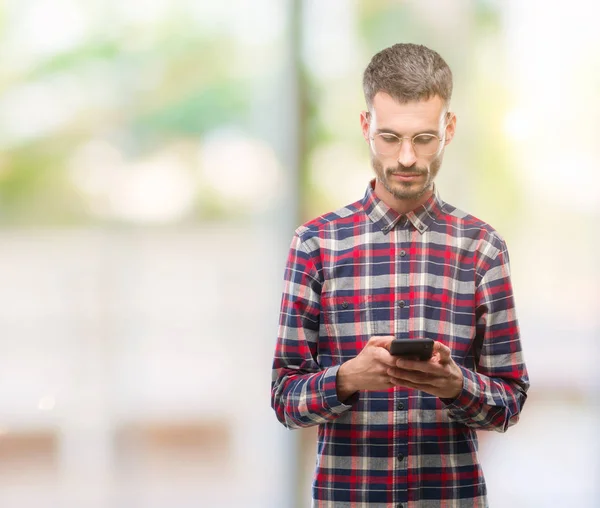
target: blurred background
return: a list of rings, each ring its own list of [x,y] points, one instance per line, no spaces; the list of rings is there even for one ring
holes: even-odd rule
[[[600,380],[597,365],[600,338],[599,271],[600,168],[600,39],[593,1],[574,0],[559,10],[542,1],[240,0],[3,0],[0,15],[0,506],[29,508],[308,507],[315,446],[315,430],[286,431],[270,409],[270,373],[286,253],[294,230],[303,221],[361,198],[372,173],[359,124],[362,72],[374,53],[396,42],[420,42],[440,52],[455,73],[453,108],[458,117],[457,135],[447,152],[437,184],[444,200],[489,222],[503,234],[510,249],[515,292],[532,389],[520,423],[505,435],[482,433],[480,451],[493,507],[597,506],[600,441],[598,435]]]

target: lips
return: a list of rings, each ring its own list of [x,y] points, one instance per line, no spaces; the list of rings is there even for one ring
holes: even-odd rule
[[[407,178],[405,179],[415,178],[421,176],[421,174],[419,173],[391,173],[389,174],[394,177]]]

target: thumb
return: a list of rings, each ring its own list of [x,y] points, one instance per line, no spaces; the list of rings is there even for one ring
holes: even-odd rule
[[[445,345],[438,341],[434,342],[433,354],[439,353],[440,359],[440,363],[449,363],[452,359],[451,354],[451,350]]]
[[[388,350],[389,350],[391,342],[394,340],[395,336],[375,336],[370,338],[367,344],[368,347],[383,347]]]

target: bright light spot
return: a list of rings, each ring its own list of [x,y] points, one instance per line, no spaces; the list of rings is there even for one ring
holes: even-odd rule
[[[201,166],[205,180],[222,198],[231,203],[232,209],[240,204],[258,211],[268,208],[275,197],[281,182],[282,175],[277,159],[272,149],[261,141],[251,138],[240,132],[231,130],[222,130],[204,138],[200,153]]]
[[[0,103],[1,116],[0,123],[3,144],[8,144],[43,135],[60,127],[72,119],[80,109],[85,102],[84,89],[72,78],[63,76],[50,79],[37,83],[23,85],[5,93]]]
[[[119,150],[104,140],[93,140],[78,149],[69,164],[69,172],[72,183],[86,198],[92,213],[105,218],[113,218],[140,223],[163,223],[179,220],[192,209],[196,195],[196,177],[176,149],[167,148],[162,152],[145,160],[129,162],[124,160]]]
[[[286,9],[284,2],[275,2],[271,0],[254,0],[250,2],[243,0],[239,0],[224,2],[199,2],[195,0],[188,0],[185,8],[197,25],[202,28],[203,33],[221,33],[226,32],[233,38],[239,41],[242,45],[253,46],[260,46],[272,41],[284,32]]]
[[[309,69],[317,76],[322,79],[333,79],[341,77],[351,72],[362,59],[356,40],[356,7],[352,6],[345,0],[330,0],[326,2],[319,2],[312,0],[306,3],[304,15],[305,26],[310,27],[311,36],[304,39],[303,44],[304,59]]]
[[[174,154],[165,153],[146,161],[130,164],[120,175],[120,182],[109,194],[109,203],[112,214],[117,217],[135,222],[168,222],[180,219],[192,209],[196,191],[195,181],[192,174]]]
[[[157,23],[166,19],[170,9],[173,9],[173,2],[169,0],[129,0],[124,2],[117,2],[113,4],[117,11],[118,17],[121,21],[145,24]]]
[[[47,396],[40,399],[38,405],[38,409],[42,411],[50,411],[54,409],[55,405],[55,398],[52,396]]]
[[[531,188],[536,190],[534,196],[545,197],[555,210],[567,209],[590,214],[600,212],[600,201],[598,197],[599,179],[595,170],[597,165],[594,156],[588,153],[558,152],[552,150],[551,141],[549,141],[547,149],[540,151],[545,154],[527,165],[528,171],[526,172]]]
[[[514,109],[506,114],[504,121],[504,128],[507,135],[512,139],[517,141],[521,141],[527,138],[530,133],[530,123],[528,119],[528,115],[523,109]]]
[[[73,48],[80,44],[89,32],[89,21],[85,14],[85,8],[78,0],[38,0],[34,2],[29,2],[25,11],[18,14],[19,22],[10,33],[12,46],[21,54],[30,55],[36,58],[56,54]]]
[[[231,34],[239,40],[241,44],[250,45],[262,45],[271,41],[278,35],[283,32],[285,16],[285,12],[282,2],[275,2],[267,0],[255,0],[251,2],[238,1],[238,6],[237,13],[232,16],[230,11],[229,16],[232,22],[231,27]]]

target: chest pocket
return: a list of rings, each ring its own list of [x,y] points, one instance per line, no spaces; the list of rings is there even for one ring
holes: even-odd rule
[[[372,295],[359,295],[342,292],[336,293],[322,294],[321,302],[322,306],[324,331],[331,349],[332,356],[342,362],[357,355],[372,336],[387,334],[390,327],[389,321],[390,319],[388,307]]]

